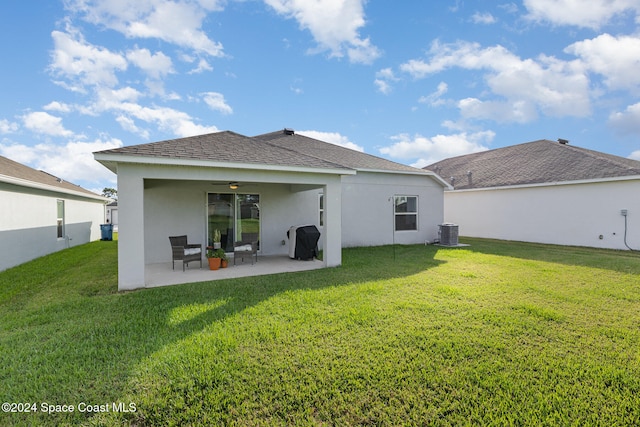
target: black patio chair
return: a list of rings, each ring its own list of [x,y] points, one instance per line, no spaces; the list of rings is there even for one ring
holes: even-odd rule
[[[202,268],[202,244],[188,244],[186,235],[181,236],[170,236],[169,238],[171,243],[172,253],[172,269],[175,269],[175,261],[178,260],[182,261],[183,271],[185,271],[185,263],[187,266],[189,262],[196,261],[200,261],[200,268]]]

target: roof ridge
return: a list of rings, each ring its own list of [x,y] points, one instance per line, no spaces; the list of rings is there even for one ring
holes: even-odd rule
[[[346,165],[337,163],[332,161],[298,150],[290,148],[286,149],[275,144],[274,144],[269,140],[265,140],[255,139],[261,143],[265,143],[280,150],[288,150],[293,151],[299,154],[322,161],[341,168],[354,169]],[[255,138],[254,136],[250,138]]]
[[[301,133],[295,133],[295,137],[301,137],[313,141],[317,144],[320,143],[333,150],[343,150],[351,154],[355,153],[358,155],[363,156],[380,161],[380,160],[405,168],[409,168],[421,173],[425,173],[424,169],[419,168],[391,160],[362,151],[354,150],[350,148],[335,144],[319,139],[308,136]],[[304,152],[304,150],[289,146],[286,148],[297,153],[307,155],[319,160],[325,161],[334,164],[351,169],[359,169],[344,163],[338,163],[334,160],[330,160],[329,158]],[[254,136],[254,137],[263,142],[271,143],[271,141],[281,140],[285,135],[280,136],[281,130]],[[359,168],[363,170],[375,170],[375,168]],[[276,143],[271,145],[279,146]]]
[[[609,162],[614,164],[620,167],[631,170],[635,170],[637,169],[640,173],[640,161],[632,159],[628,159],[620,156],[604,153],[582,147],[576,146],[567,146],[567,148],[575,150],[580,152],[593,158]],[[637,163],[637,168],[633,167],[626,163],[627,161]]]
[[[640,176],[640,162],[614,155],[576,146],[571,146],[546,139],[498,148],[487,155],[487,151],[452,157],[427,165],[425,169],[431,170],[443,177],[455,179],[457,189],[499,187],[515,185],[592,180]]]

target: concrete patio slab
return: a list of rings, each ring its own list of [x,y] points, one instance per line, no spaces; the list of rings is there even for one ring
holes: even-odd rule
[[[294,260],[286,256],[260,256],[257,262],[251,263],[247,261],[243,263],[239,262],[234,267],[233,257],[229,258],[229,267],[216,270],[209,270],[207,260],[203,259],[202,270],[197,262],[191,262],[183,273],[181,262],[176,261],[174,271],[171,262],[155,264],[149,264],[145,266],[145,287],[148,288],[198,282],[253,276],[303,271],[325,268],[324,262],[320,260],[304,261]]]

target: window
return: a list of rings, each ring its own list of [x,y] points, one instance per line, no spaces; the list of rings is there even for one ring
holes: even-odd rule
[[[418,206],[417,200],[418,200],[417,196],[395,196],[394,201],[394,209],[395,229],[396,231],[417,230]]]
[[[57,238],[63,238],[64,236],[64,232],[65,220],[64,216],[65,212],[64,205],[64,201],[62,200],[57,200]]]
[[[232,252],[236,241],[259,241],[260,235],[260,196],[256,194],[216,193],[209,193],[207,202],[208,204],[208,245],[213,246],[214,241],[213,237],[216,230],[220,231],[220,239],[221,247],[227,252]]]
[[[319,194],[319,225],[322,226],[324,225],[324,196],[323,194]]]

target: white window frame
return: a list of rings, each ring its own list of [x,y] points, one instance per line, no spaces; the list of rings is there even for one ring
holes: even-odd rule
[[[393,224],[395,232],[414,232],[419,230],[419,197],[416,195],[408,195],[400,194],[394,196],[394,211]],[[397,229],[397,216],[415,216],[415,229]],[[410,198],[415,198],[415,212],[398,212],[397,209],[398,203],[398,199],[406,199],[407,203]]]
[[[56,206],[56,214],[57,218],[56,222],[57,238],[60,239],[65,239],[65,201],[61,199],[57,199]]]

